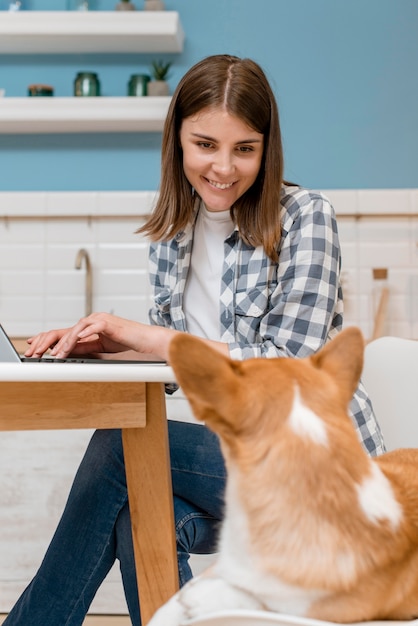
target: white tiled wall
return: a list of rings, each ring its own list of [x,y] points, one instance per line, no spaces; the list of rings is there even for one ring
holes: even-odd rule
[[[373,279],[373,268],[386,268],[388,272],[387,286],[389,290],[388,313],[384,333],[408,338],[418,339],[418,189],[400,189],[398,190],[330,190],[325,192],[331,200],[336,210],[337,214],[343,261],[342,265],[345,307],[345,325],[358,325],[367,338],[371,337],[376,304],[382,286],[381,281]]]
[[[145,240],[134,232],[141,222],[141,217],[150,211],[156,192],[79,192],[73,193],[39,192],[32,193],[4,192],[0,194],[0,320],[12,336],[26,336],[43,329],[69,325],[83,315],[85,310],[84,284],[85,270],[76,270],[74,264],[78,248],[86,247],[93,263],[93,308],[97,311],[110,311],[125,317],[146,321],[149,301],[149,289],[147,275],[147,245]],[[390,293],[387,333],[418,339],[418,190],[400,189],[394,190],[326,190],[337,211],[342,250],[346,324],[357,324],[369,338],[373,325],[375,293],[381,286],[373,279],[372,268],[387,268]]]
[[[147,244],[144,238],[133,233],[141,223],[141,216],[149,212],[155,193],[37,193],[0,193],[0,320],[11,336],[26,336],[43,329],[71,325],[85,313],[85,269],[75,270],[75,260],[78,250],[83,247],[89,252],[93,268],[93,310],[108,312],[146,322],[149,305],[149,288],[147,274]]]
[[[146,272],[147,245],[143,239],[133,233],[152,204],[155,193],[0,193],[0,321],[13,336],[25,336],[49,327],[69,325],[84,314],[84,270],[74,270],[77,249],[84,247],[88,250],[93,264],[94,292],[94,308],[145,321],[147,317],[149,294]],[[346,323],[359,325],[366,336],[370,336],[373,322],[374,283],[371,270],[377,267],[388,268],[390,320],[387,329],[390,333],[418,339],[418,190],[328,190],[327,194],[336,208],[343,256],[343,273],[345,292]],[[36,570],[61,513],[72,479],[91,433],[58,431],[43,433],[0,433],[0,599],[0,612],[7,611]],[[118,573],[115,567],[91,608],[96,612],[124,613],[126,609]],[[175,395],[167,400],[170,417],[183,419],[188,410],[185,401]],[[16,216],[33,218],[15,220]]]

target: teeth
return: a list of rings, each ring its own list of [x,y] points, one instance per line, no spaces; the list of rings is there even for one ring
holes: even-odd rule
[[[215,187],[222,190],[229,188],[235,183],[231,182],[233,183],[226,183],[222,184],[215,181],[209,180],[209,183]]]

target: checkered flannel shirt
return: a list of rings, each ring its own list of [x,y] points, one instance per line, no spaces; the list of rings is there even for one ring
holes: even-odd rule
[[[342,329],[343,305],[340,278],[341,259],[336,220],[332,205],[323,194],[298,187],[283,186],[280,214],[282,228],[278,263],[272,262],[266,255],[262,247],[252,247],[242,241],[237,229],[224,241],[224,259],[220,295],[220,338],[228,345],[231,358],[240,360],[255,357],[305,357],[315,352]],[[150,244],[150,278],[154,291],[154,305],[149,312],[151,323],[187,332],[183,303],[183,297],[191,259],[194,225],[190,224],[187,228],[168,241]],[[350,405],[353,422],[366,449],[372,456],[384,451],[380,430],[375,420],[369,399],[361,383]]]

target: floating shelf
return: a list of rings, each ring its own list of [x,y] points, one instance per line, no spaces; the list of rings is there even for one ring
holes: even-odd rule
[[[0,133],[7,134],[62,133],[125,132],[162,132],[171,97],[146,97],[123,97],[119,98],[109,97],[74,97],[66,98],[52,97],[0,98]]]
[[[31,53],[60,53],[64,54],[79,53],[177,53],[183,50],[184,36],[178,12],[170,11],[137,11],[133,12],[109,11],[72,12],[68,11],[23,11],[21,12],[2,12],[0,23],[0,53],[26,54]]]

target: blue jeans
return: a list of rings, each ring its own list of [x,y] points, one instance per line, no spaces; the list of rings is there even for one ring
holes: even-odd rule
[[[120,430],[101,430],[94,433],[77,473],[62,517],[39,570],[6,619],[3,626],[77,626],[81,625],[97,590],[115,561],[119,560],[125,594],[133,626],[141,625],[123,454]],[[217,437],[203,425],[169,421],[169,435],[179,575],[181,586],[193,576],[188,561],[190,553],[211,553],[216,551],[217,533],[223,513],[223,501],[226,473]]]

